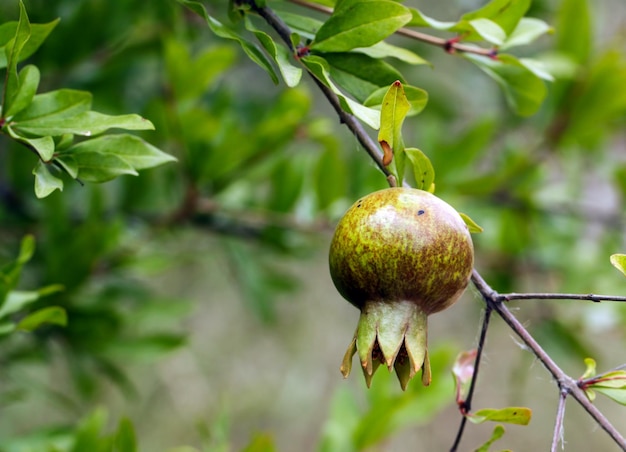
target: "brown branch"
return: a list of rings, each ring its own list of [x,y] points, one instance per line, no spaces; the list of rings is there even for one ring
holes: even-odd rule
[[[559,395],[559,399],[556,416],[551,447],[551,452],[557,452],[559,443],[563,443],[563,424],[565,412],[565,408],[568,394],[568,392],[564,390],[560,390]]]
[[[464,53],[470,53],[485,56],[492,58],[497,57],[497,49],[493,48],[487,49],[460,43],[457,38],[449,39],[445,39],[428,34],[403,27],[398,30],[394,33],[431,45],[440,47],[449,53],[459,52]],[[302,0],[289,0],[290,2],[307,8],[313,10],[327,14],[332,14],[333,10],[332,8]]]
[[[607,301],[626,302],[626,296],[601,295],[589,294],[556,293],[555,293],[510,293],[506,294],[498,294],[498,301],[527,300],[571,300],[590,301],[598,303],[600,302]]]
[[[486,303],[491,306],[525,344],[550,373],[558,384],[560,391],[564,391],[578,402],[597,423],[622,449],[626,450],[626,440],[602,413],[587,397],[583,390],[578,385],[578,381],[568,376],[552,359],[530,334],[526,329],[508,309],[502,301],[499,294],[488,285],[475,269],[472,275],[472,281],[483,297]]]

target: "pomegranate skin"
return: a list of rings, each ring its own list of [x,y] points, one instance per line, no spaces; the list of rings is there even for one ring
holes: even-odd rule
[[[454,208],[429,192],[407,188],[389,188],[372,193],[360,199],[350,207],[338,224],[330,247],[329,260],[331,277],[339,293],[357,308],[362,309],[365,303],[373,301],[390,302],[401,300],[415,302],[428,315],[446,309],[458,299],[468,285],[473,265],[473,245],[467,226]]]

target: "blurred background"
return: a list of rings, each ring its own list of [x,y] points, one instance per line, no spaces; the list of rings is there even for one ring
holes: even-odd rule
[[[157,131],[142,133],[144,139],[178,158],[178,162],[100,185],[81,185],[67,181],[65,190],[38,201],[33,194],[33,155],[4,137],[0,138],[0,263],[14,260],[24,235],[33,234],[38,248],[24,269],[20,289],[62,284],[65,291],[40,299],[32,308],[56,304],[67,309],[67,327],[44,326],[33,333],[16,333],[0,338],[0,452],[69,450],[78,432],[90,430],[105,436],[124,418],[133,422],[139,451],[233,451],[237,450],[324,451],[429,451],[450,449],[461,418],[455,404],[451,366],[458,353],[475,347],[483,309],[481,298],[472,287],[454,307],[430,318],[429,344],[434,368],[432,387],[424,388],[415,380],[403,394],[394,376],[379,370],[369,392],[358,369],[344,381],[338,367],[356,326],[359,312],[339,297],[329,277],[326,258],[334,223],[356,198],[387,185],[384,178],[309,80],[293,90],[276,84],[244,55],[237,43],[217,38],[200,18],[172,0],[26,0],[25,5],[32,24],[62,19],[40,50],[28,60],[42,70],[41,92],[64,87],[92,91],[95,110],[110,114],[139,113],[153,122]],[[392,37],[392,43],[408,48],[434,65],[400,66],[408,82],[429,91],[429,102],[423,113],[404,122],[404,142],[425,151],[435,166],[437,195],[477,221],[485,231],[475,236],[476,268],[498,292],[565,292],[625,294],[626,279],[609,264],[609,255],[626,251],[626,11],[621,0],[536,0],[527,15],[548,21],[557,31],[514,53],[543,60],[556,77],[538,114],[519,117],[509,110],[499,86],[465,59],[406,38]],[[558,391],[550,376],[498,318],[493,318],[473,408],[528,406],[534,413],[529,427],[510,426],[497,447],[518,450],[547,450],[552,434]],[[509,306],[556,361],[575,378],[584,373],[584,357],[593,356],[602,372],[626,362],[626,307],[613,303],[522,301]],[[564,432],[567,450],[618,450],[575,402],[568,402]],[[406,1],[432,17],[450,21],[482,4],[473,0]],[[460,450],[471,450],[488,440],[494,425],[469,426]],[[599,395],[597,405],[624,434],[624,408]],[[0,23],[18,19],[19,5],[13,0],[0,3]],[[210,14],[228,23],[228,1],[204,2]],[[268,1],[269,6],[324,18],[288,3]]]

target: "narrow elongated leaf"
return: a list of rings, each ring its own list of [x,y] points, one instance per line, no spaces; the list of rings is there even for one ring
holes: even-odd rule
[[[313,55],[301,58],[301,60],[313,75],[337,94],[344,110],[355,115],[358,118],[374,129],[378,129],[380,125],[380,112],[365,106],[347,97],[335,86],[330,77],[328,63],[322,58],[318,56]]]
[[[71,120],[66,117],[49,116],[45,118],[28,120],[19,122],[13,126],[17,130],[37,136],[57,136],[65,134],[70,134],[88,136],[98,135],[109,129],[116,128],[130,130],[153,130],[154,126],[150,121],[136,114],[131,114],[115,116],[107,115],[93,111],[87,111],[71,117]]]
[[[28,106],[31,102],[36,93],[40,79],[40,73],[37,67],[33,65],[26,65],[20,72],[18,78],[17,90],[10,107],[3,112],[5,117],[11,117]]]
[[[62,191],[64,185],[62,180],[52,175],[44,163],[40,159],[37,163],[32,173],[35,177],[35,193],[38,199],[44,198],[56,190]]]
[[[24,44],[19,55],[17,62],[23,61],[34,53],[38,49],[58,23],[60,19],[56,19],[48,23],[42,24],[30,24],[30,34],[29,38]],[[6,46],[15,35],[18,27],[18,21],[12,21],[0,25],[0,69],[7,67],[7,57]]]
[[[506,34],[502,28],[498,24],[494,22],[489,19],[483,18],[478,18],[473,20],[469,21],[470,26],[486,41],[499,46],[503,44],[506,38]]]
[[[406,114],[406,116],[414,116],[420,113],[425,107],[428,101],[428,93],[423,89],[408,85],[403,85],[404,92],[407,100],[409,102],[410,108]],[[384,87],[375,91],[364,101],[364,105],[373,108],[381,108],[385,96],[388,88]]]
[[[17,329],[25,331],[33,331],[44,324],[53,324],[61,326],[67,326],[67,315],[65,310],[58,306],[52,306],[50,307],[42,308],[30,314],[21,320],[17,325]]]
[[[588,60],[591,51],[592,43],[591,16],[589,2],[586,0],[565,0],[561,2],[557,17],[556,30],[556,49],[570,57],[578,64],[582,64]]]
[[[19,311],[28,305],[36,301],[45,296],[62,291],[64,287],[60,285],[50,285],[34,291],[10,291],[4,303],[0,309],[0,318],[2,318]]]
[[[387,0],[355,1],[348,0],[339,3],[333,14],[318,31],[310,48],[325,52],[343,52],[360,47],[368,47],[381,41],[410,21],[412,17],[411,12],[403,6],[395,2]]]
[[[271,62],[268,58],[256,45],[223,24],[208,14],[204,6],[200,3],[196,1],[184,0],[177,0],[182,4],[205,19],[209,27],[213,33],[220,37],[237,41],[249,58],[265,70],[270,76],[275,83],[278,83],[278,77]]]
[[[412,18],[408,25],[416,27],[425,27],[437,29],[442,30],[447,30],[453,28],[456,24],[456,22],[444,21],[440,21],[432,18],[426,15],[422,12],[415,8],[411,8]]]
[[[400,151],[401,141],[401,128],[405,118],[410,108],[410,105],[407,99],[401,81],[395,81],[388,89],[383,100],[381,110],[381,125],[378,137],[379,144],[385,142],[395,153]]]
[[[105,155],[114,155],[122,159],[136,170],[151,168],[168,162],[177,161],[174,157],[161,151],[138,137],[126,134],[117,134],[113,135],[108,135],[81,142],[60,153],[58,156],[64,159],[68,156],[84,153],[99,153]],[[79,156],[77,162],[80,166],[81,161]]]
[[[503,54],[496,60],[478,55],[464,54],[464,56],[473,62],[496,81],[502,88],[508,103],[517,113],[523,116],[532,115],[538,110],[546,95],[547,91],[545,86],[541,79],[521,63],[514,56]]]
[[[498,440],[504,435],[505,431],[504,427],[500,425],[496,425],[489,440],[476,449],[475,452],[489,452],[491,445]]]
[[[14,35],[6,47],[7,69],[2,100],[3,111],[10,111],[18,93],[19,89],[19,79],[17,71],[17,66],[21,52],[31,33],[27,12],[22,1],[20,0],[19,4],[20,10],[19,20]]]
[[[416,148],[406,148],[405,151],[407,157],[412,164],[415,181],[415,188],[431,192],[434,192],[434,185],[435,173],[434,168],[428,157],[420,150]]]
[[[302,69],[293,65],[289,60],[290,52],[282,45],[275,43],[273,39],[266,33],[256,28],[247,15],[245,19],[246,28],[255,34],[255,35],[259,41],[274,60],[277,65],[285,83],[290,87],[294,87],[298,85],[302,76]]]
[[[0,314],[8,302],[8,295],[16,286],[19,281],[22,269],[25,263],[29,261],[33,254],[35,249],[35,242],[33,236],[27,235],[22,239],[19,252],[15,261],[9,263],[0,268]]]
[[[479,9],[465,14],[461,18],[461,20],[470,22],[476,19],[488,19],[494,22],[502,28],[506,35],[509,35],[516,27],[518,23],[528,10],[532,0],[493,0],[488,3]]]
[[[472,219],[466,214],[461,212],[459,212],[459,214],[468,227],[470,233],[481,233],[485,230],[480,226]]]
[[[362,53],[371,57],[379,59],[386,58],[394,58],[396,59],[412,65],[430,64],[429,62],[413,52],[407,49],[389,44],[385,41],[381,41],[369,47],[364,47],[352,49],[352,51]]]
[[[504,50],[515,46],[526,45],[531,43],[544,34],[553,32],[553,28],[551,27],[545,22],[539,19],[533,18],[529,18],[523,17],[518,23],[516,27],[501,46],[500,48]]]
[[[132,422],[127,418],[122,418],[119,423],[115,438],[115,452],[137,452],[137,443],[135,431]]]
[[[528,425],[531,419],[532,412],[529,408],[523,407],[508,407],[501,409],[483,409],[471,414],[467,415],[467,419],[476,424],[482,423],[487,421],[500,422],[521,425]]]
[[[626,254],[614,254],[610,256],[610,260],[611,264],[626,276]]]

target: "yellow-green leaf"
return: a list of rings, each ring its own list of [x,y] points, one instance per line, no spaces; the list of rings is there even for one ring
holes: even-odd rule
[[[459,212],[459,214],[468,227],[470,233],[479,233],[483,232],[484,229],[473,220],[467,214]]]
[[[476,424],[482,423],[488,421],[501,422],[519,425],[528,425],[531,419],[532,412],[529,408],[523,407],[508,407],[501,409],[483,409],[471,414],[467,415],[468,420]]]
[[[610,256],[610,260],[611,264],[626,276],[626,254],[614,254]]]

